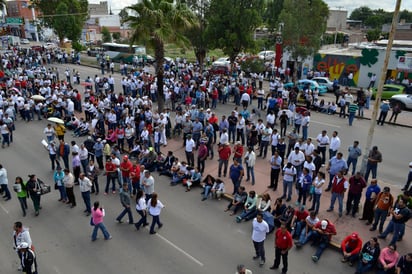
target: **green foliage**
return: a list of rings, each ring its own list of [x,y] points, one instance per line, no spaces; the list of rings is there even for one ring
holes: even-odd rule
[[[102,37],[102,39],[104,43],[111,42],[112,42],[112,37],[110,32],[108,28],[104,26],[104,28],[103,26],[101,31]]]
[[[119,40],[121,36],[120,32],[116,32],[112,33],[112,35],[113,39],[117,41],[118,40]]]
[[[88,13],[88,0],[61,0],[57,1],[53,0],[33,0],[32,4],[41,11],[44,16],[42,19],[42,24],[53,29],[59,38],[61,43],[65,37],[73,41],[77,41],[80,37],[82,28],[86,20]]]
[[[284,47],[290,52],[293,59],[297,60],[300,58],[305,58],[315,53],[319,50],[322,36],[326,30],[326,22],[329,15],[329,12],[327,4],[321,0],[312,0],[312,5],[307,1],[284,0],[283,9],[279,17],[279,21],[284,23],[283,34]]]
[[[365,6],[361,7],[353,10],[349,18],[352,20],[358,20],[362,21],[365,26],[371,28],[377,29],[381,29],[383,24],[391,24],[393,16],[393,12],[388,12],[382,9],[373,10]],[[412,11],[404,10],[400,12],[399,19],[405,19],[406,22],[412,22]]]
[[[379,29],[375,29],[367,31],[366,37],[369,42],[375,41],[379,40],[379,39],[381,35],[381,33]]]
[[[263,20],[266,25],[271,32],[278,28],[279,18],[279,16],[283,8],[283,6],[284,0],[268,0],[266,3],[265,9],[263,15]]]
[[[361,20],[359,21],[365,22],[367,19],[368,18],[373,15],[373,12],[369,7],[365,6],[361,6],[361,7],[354,9],[351,14],[349,18],[349,19],[354,20]]]
[[[255,48],[255,42],[253,39],[253,33],[257,27],[261,25],[262,19],[261,14],[263,10],[263,0],[212,0],[211,2],[210,9],[207,15],[208,21],[208,25],[206,31],[206,36],[211,44],[211,48],[218,48],[222,49],[224,53],[230,57],[232,63],[239,52],[251,50]]]
[[[360,59],[360,63],[363,65],[370,67],[378,61],[378,57],[379,53],[376,49],[363,49],[361,53],[362,53],[362,57]]]
[[[143,44],[150,48],[154,49],[155,54],[156,66],[155,70],[157,78],[157,84],[158,88],[157,93],[159,99],[158,104],[158,111],[162,112],[164,108],[163,81],[164,71],[163,65],[164,61],[165,43],[169,42],[173,42],[179,46],[184,46],[188,44],[188,40],[183,34],[186,29],[195,23],[195,18],[192,12],[187,8],[186,4],[172,0],[140,0],[137,4],[127,7],[130,14],[125,21],[129,23],[132,33],[130,39],[130,44]]]
[[[72,41],[72,47],[75,51],[79,52],[83,50],[85,48],[77,41]]]
[[[121,9],[119,13],[120,21],[122,25],[123,25],[123,24],[127,18],[128,17],[128,13],[126,9],[126,8],[122,9]]]
[[[265,69],[264,63],[263,60],[258,59],[254,59],[250,58],[251,59],[248,59],[241,64],[241,69],[247,73],[249,74],[252,73],[262,73]]]
[[[327,45],[334,44],[335,42],[335,34],[336,36],[336,44],[342,44],[344,41],[344,35],[346,34],[338,32],[337,34],[333,33],[334,34],[327,34],[325,33],[322,37],[322,45]]]

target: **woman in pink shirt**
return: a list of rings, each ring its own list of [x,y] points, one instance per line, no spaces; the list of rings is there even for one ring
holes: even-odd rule
[[[97,233],[99,228],[100,228],[104,236],[105,240],[109,240],[113,238],[112,237],[107,230],[103,222],[103,219],[105,215],[105,212],[103,208],[99,206],[99,201],[95,201],[92,210],[92,214],[91,225],[95,227],[94,228],[92,234],[92,241],[95,241],[97,238]]]
[[[395,267],[399,257],[399,253],[396,250],[396,245],[389,245],[389,246],[382,249],[378,260],[378,267],[379,269],[378,274],[381,274],[394,273]]]

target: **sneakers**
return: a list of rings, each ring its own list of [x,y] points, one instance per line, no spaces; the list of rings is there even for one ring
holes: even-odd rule
[[[319,258],[317,256],[313,255],[312,258],[312,259],[314,262],[318,262]]]
[[[111,240],[112,238],[111,234],[108,238],[105,238],[105,240]]]
[[[265,260],[261,260],[259,264],[259,266],[263,266],[265,264]]]

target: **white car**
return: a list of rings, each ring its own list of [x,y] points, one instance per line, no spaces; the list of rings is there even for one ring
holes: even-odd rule
[[[220,58],[213,62],[212,65],[216,67],[219,66],[223,66],[230,67],[230,58],[228,57],[224,57]]]
[[[56,49],[57,47],[58,46],[54,43],[51,43],[49,42],[45,44],[44,47],[46,49]]]
[[[398,104],[399,102],[401,109],[407,109],[412,110],[412,94],[395,94],[397,95],[393,95],[390,100],[390,104],[393,108],[397,102]]]
[[[23,38],[20,40],[21,44],[30,44],[30,41],[28,39],[24,38]]]
[[[333,82],[328,79],[330,78],[324,77],[315,77],[310,80],[312,80],[316,82],[321,86],[326,86],[328,90],[329,91],[333,91]]]
[[[275,55],[276,55],[274,51],[262,51],[258,53],[259,60],[260,59],[266,61],[271,61],[275,59]]]

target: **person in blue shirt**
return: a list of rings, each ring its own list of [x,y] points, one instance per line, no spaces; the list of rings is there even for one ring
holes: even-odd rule
[[[374,207],[376,199],[381,190],[377,183],[377,179],[372,179],[369,186],[367,187],[365,197],[365,202],[363,208],[364,208],[362,216],[359,220],[366,220],[368,224],[368,225],[372,223],[374,216]]]
[[[240,185],[241,181],[244,175],[244,170],[242,166],[238,161],[239,160],[234,159],[233,162],[233,163],[230,168],[230,177],[232,181],[234,189],[232,195],[238,193],[238,189]]]
[[[389,102],[388,100],[384,100],[381,105],[380,108],[381,112],[380,113],[379,118],[377,122],[377,124],[383,126],[387,115],[390,108]]]

